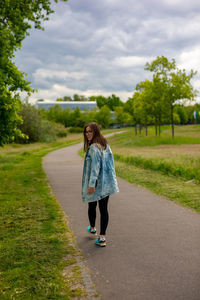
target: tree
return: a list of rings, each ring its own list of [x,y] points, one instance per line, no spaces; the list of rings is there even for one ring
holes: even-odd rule
[[[163,96],[163,92],[165,87],[159,77],[155,76],[154,76],[152,81],[146,80],[137,85],[136,89],[140,91],[141,92],[141,96],[140,98],[143,104],[142,109],[143,107],[143,113],[146,127],[149,122],[154,120],[155,128],[155,133],[157,137],[158,128],[159,126],[159,136],[160,134],[160,127],[162,119],[163,113],[164,115]]]
[[[107,98],[101,95],[97,95],[99,96],[92,96],[90,97],[90,101],[96,101],[97,103],[98,108],[102,108],[103,106],[107,104]]]
[[[135,103],[140,101],[139,97],[140,99],[140,92],[136,91],[133,95],[131,99],[130,97],[128,101],[128,106],[126,106],[126,112],[128,107],[130,108],[129,112],[130,111],[132,117],[132,121],[135,126],[135,135],[137,135],[137,125],[140,124],[140,116],[136,113],[135,108],[136,110],[136,106],[137,104]]]
[[[73,101],[88,101],[88,98],[83,95],[74,94],[73,99]]]
[[[106,105],[102,107],[99,111],[96,116],[97,120],[97,122],[105,128],[106,127],[108,127],[111,121],[111,113],[109,108]]]
[[[29,95],[33,91],[30,86],[30,84],[25,77],[25,73],[18,70],[13,61],[15,52],[18,49],[22,47],[22,42],[29,33],[29,29],[32,27],[31,22],[38,29],[43,29],[41,24],[43,21],[48,20],[48,16],[54,11],[51,8],[51,0],[34,0],[36,1],[28,0],[1,0],[0,3],[0,65],[0,117],[1,120],[0,125],[0,146],[14,139],[15,135],[20,135],[20,131],[15,128],[22,122],[22,118],[17,114],[20,109],[20,100],[19,91],[26,91]],[[58,0],[54,1],[58,3]]]
[[[186,74],[185,70],[179,70],[176,66],[175,60],[173,58],[171,62],[165,57],[164,56],[158,57],[151,63],[147,63],[145,69],[154,72],[153,78],[159,78],[162,85],[162,91],[160,95],[164,102],[164,106],[169,110],[170,115],[172,130],[172,137],[174,137],[174,105],[177,100],[184,99],[192,100],[196,93],[193,89],[191,82],[191,78],[192,79],[196,73],[192,69],[188,75]]]
[[[134,115],[133,110],[133,98],[128,98],[128,99],[124,104],[123,108],[124,112],[128,112],[133,118],[133,113]]]
[[[176,105],[174,111],[179,117],[180,119],[180,124],[187,124],[188,120],[188,117],[185,109],[183,105]]]
[[[114,111],[115,107],[122,106],[123,106],[123,103],[120,99],[120,98],[113,94],[111,95],[113,96],[109,96],[107,99],[107,101],[106,105],[111,109],[109,110]]]
[[[72,101],[72,98],[69,96],[64,96],[63,99],[63,101]]]
[[[115,107],[115,115],[117,124],[128,124],[132,123],[132,117],[129,113],[124,111],[123,108],[124,107],[119,106],[117,107]]]
[[[64,123],[63,120],[63,111],[60,105],[58,104],[55,105],[49,109],[46,113],[47,117],[47,119],[51,121],[51,120],[56,122],[59,123]]]

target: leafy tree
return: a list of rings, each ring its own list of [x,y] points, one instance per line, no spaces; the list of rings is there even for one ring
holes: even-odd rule
[[[176,105],[174,109],[174,112],[179,116],[180,120],[180,124],[187,124],[188,120],[188,117],[185,109],[183,105]]]
[[[188,124],[190,124],[194,123],[194,114],[193,114],[195,109],[193,105],[188,105],[190,106],[187,106],[186,105],[185,110],[187,114],[188,120]]]
[[[124,112],[128,112],[133,117],[134,112],[133,111],[133,98],[128,98],[128,99],[124,104],[123,108]]]
[[[110,108],[111,111],[114,111],[115,107],[119,106],[123,106],[124,103],[120,100],[120,98],[113,94],[107,98],[101,95],[97,96],[92,96],[90,97],[90,101],[96,101],[97,103],[98,108],[101,108],[106,105]]]
[[[120,98],[113,94],[111,95],[113,96],[109,96],[107,99],[107,101],[106,105],[111,109],[109,110],[114,111],[115,107],[122,106],[123,106],[123,103],[120,99]]]
[[[64,96],[63,99],[63,101],[72,101],[72,98],[69,96]]]
[[[0,127],[0,146],[12,140],[15,136],[21,134],[17,127],[22,121],[22,119],[17,112],[20,110],[20,102],[19,91],[25,91],[29,94],[33,91],[30,86],[30,84],[25,77],[25,73],[18,70],[13,61],[15,52],[18,49],[22,47],[22,42],[29,33],[29,29],[34,25],[36,29],[43,29],[42,24],[43,21],[48,20],[48,16],[54,11],[51,8],[51,0],[34,0],[36,1],[28,0],[0,0],[0,37],[1,35],[0,44],[0,120],[1,118]]]
[[[154,76],[152,81],[146,80],[137,85],[136,89],[140,91],[141,92],[141,96],[140,98],[142,102],[142,107],[143,119],[145,123],[146,127],[150,121],[154,120],[156,137],[157,135],[157,129],[159,126],[159,136],[160,134],[160,127],[162,119],[162,117],[164,113],[163,98],[163,94],[165,86],[164,86],[159,77],[155,76]]]
[[[111,113],[109,108],[106,105],[102,107],[99,111],[96,116],[97,120],[97,122],[105,128],[106,127],[108,127],[111,122]]]
[[[173,114],[174,124],[179,125],[181,121],[180,118],[180,117],[175,111]]]
[[[137,104],[135,103],[140,101],[139,97],[140,99],[140,93],[141,92],[137,91],[133,94],[132,98],[129,98],[128,102],[129,102],[128,106],[132,108],[130,110],[131,114],[133,123],[135,127],[135,135],[137,135],[137,124],[140,124],[140,116],[136,113],[135,108],[136,110],[136,106]],[[127,110],[127,107],[126,108]]]
[[[62,124],[66,127],[72,126],[71,125],[71,116],[72,110],[69,108],[63,110],[59,113],[61,114],[60,120]]]
[[[73,101],[88,101],[88,98],[82,95],[74,94],[73,97]]]
[[[101,95],[97,96],[91,96],[90,99],[92,101],[96,101],[97,103],[98,108],[102,108],[103,106],[107,104],[107,98]]]
[[[54,105],[54,107],[52,107],[48,110],[46,114],[47,114],[47,119],[51,121],[53,121],[59,123],[65,124],[64,118],[65,119],[64,113],[65,109],[64,111],[59,104],[55,104],[57,105]]]
[[[174,105],[177,100],[183,99],[187,99],[191,100],[195,97],[195,92],[192,87],[191,80],[196,73],[192,69],[188,75],[186,74],[185,70],[179,70],[176,66],[175,60],[173,58],[171,62],[165,57],[163,55],[162,57],[158,57],[151,63],[147,63],[145,69],[150,71],[154,73],[152,78],[159,78],[162,85],[162,91],[160,95],[165,106],[170,113],[171,124],[172,128],[172,137],[174,137]]]
[[[119,106],[117,107],[115,107],[115,112],[116,122],[119,124],[128,124],[132,123],[132,117],[129,113],[124,111],[123,108],[124,107]]]
[[[79,125],[77,121],[77,120],[81,118],[82,113],[80,109],[81,108],[76,107],[78,108],[76,108],[71,112],[70,117],[70,125],[73,126],[78,126],[79,128]]]
[[[40,110],[28,103],[22,103],[22,108],[20,112],[20,114],[23,120],[23,123],[19,125],[20,129],[23,134],[23,139],[21,135],[21,137],[16,137],[16,141],[22,143],[33,142],[42,141],[46,141],[47,142],[55,140],[58,136],[62,137],[67,135],[67,132],[65,128],[60,123],[59,125],[48,121],[48,120],[43,119]]]
[[[97,115],[96,111],[91,110],[87,110],[89,111],[84,112],[85,125],[90,122],[97,122]]]
[[[88,100],[91,101],[96,101],[96,96],[90,96]]]

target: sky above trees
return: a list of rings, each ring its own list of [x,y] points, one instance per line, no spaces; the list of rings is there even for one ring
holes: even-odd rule
[[[52,5],[56,13],[50,16],[50,21],[44,23],[45,31],[32,29],[29,36],[23,42],[22,50],[17,52],[15,61],[20,70],[28,73],[28,78],[32,83],[32,87],[39,90],[30,97],[31,101],[40,98],[51,100],[68,95],[81,94],[86,96],[99,95],[109,96],[114,93],[124,101],[131,97],[138,83],[146,79],[150,79],[151,74],[144,70],[146,62],[151,62],[158,56],[164,55],[170,59],[174,58],[179,69],[185,68],[188,72],[192,69],[200,71],[200,42],[199,36],[200,30],[200,2],[196,0],[106,0],[69,0]],[[200,89],[200,72],[198,73],[193,82],[194,88]]]

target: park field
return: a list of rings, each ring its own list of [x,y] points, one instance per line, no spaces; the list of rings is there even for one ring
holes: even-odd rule
[[[66,218],[50,187],[42,166],[43,157],[49,152],[84,141],[81,133],[76,134],[68,133],[67,137],[58,139],[56,142],[46,143],[20,144],[10,144],[0,148],[0,300],[6,300],[11,299],[22,300],[35,299],[39,300],[46,299],[88,299],[79,264],[81,255],[77,249],[73,234],[70,230],[67,223]],[[114,130],[105,130],[105,134]]]
[[[87,299],[87,294],[80,274],[80,270],[77,260],[80,255],[72,242],[73,234],[69,229],[64,214],[51,190],[47,179],[42,167],[42,159],[47,153],[79,142],[83,140],[82,134],[70,134],[66,137],[51,143],[39,143],[23,145],[17,144],[11,144],[0,149],[0,277],[0,299],[76,299]],[[176,138],[172,140],[169,126],[162,127],[161,137],[155,137],[153,128],[149,128],[149,136],[145,136],[143,131],[141,136],[135,136],[133,128],[124,128],[125,132],[108,138],[115,157],[115,163],[117,175],[130,182],[135,183],[169,199],[200,213],[200,187],[199,172],[200,150],[200,125],[194,126],[180,126],[175,129]],[[103,134],[109,133],[115,130],[104,130]]]
[[[126,179],[148,188],[155,192],[181,204],[194,209],[200,212],[200,125],[189,125],[185,126],[175,126],[175,139],[171,138],[170,126],[163,126],[160,138],[154,135],[154,129],[150,128],[148,137],[143,131],[141,135],[135,136],[134,130],[129,130],[125,133],[113,136],[108,139],[115,157],[117,174]]]
[[[72,233],[69,229],[64,214],[50,188],[45,174],[42,167],[42,159],[48,152],[77,143],[82,139],[80,134],[74,134],[53,143],[38,143],[25,145],[15,144],[11,144],[0,149],[0,263],[0,299],[4,300],[13,299],[74,299],[87,299],[86,292],[80,274],[80,270],[77,260],[77,250],[74,246]]]

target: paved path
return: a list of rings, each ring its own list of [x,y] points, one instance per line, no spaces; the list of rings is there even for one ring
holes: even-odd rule
[[[83,162],[76,152],[81,148],[79,144],[58,150],[47,155],[44,160],[44,167],[53,190],[67,216],[71,228],[75,235],[77,243],[85,258],[98,291],[102,296],[102,300],[200,300],[200,215],[186,208],[180,206],[126,181],[118,179],[120,193],[111,196],[109,201],[110,221],[107,234],[107,247],[103,248],[96,247],[93,240],[87,236],[86,229],[88,224],[87,213],[87,204],[83,204],[81,200],[81,179]],[[99,228],[99,213],[97,219],[97,228]]]

